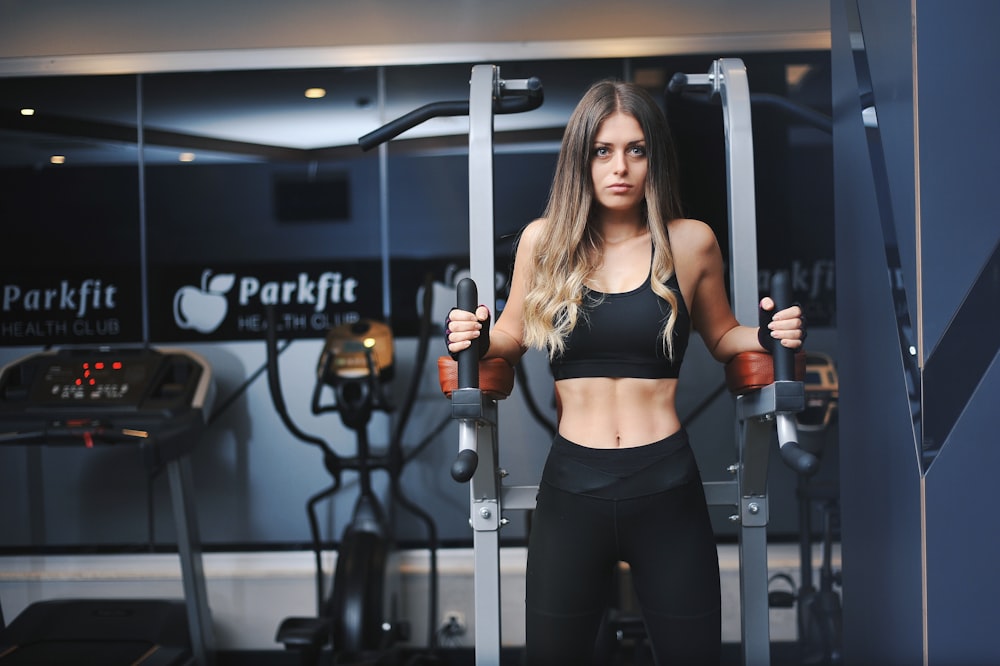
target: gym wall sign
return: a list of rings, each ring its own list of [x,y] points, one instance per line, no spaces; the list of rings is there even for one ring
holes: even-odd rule
[[[22,271],[16,276],[0,275],[0,345],[6,346],[63,344],[120,343],[141,341],[142,334],[140,281],[138,267],[119,266],[111,268],[72,270]]]
[[[266,306],[274,306],[278,329],[285,338],[323,338],[330,327],[364,318],[381,317],[382,281],[379,261],[350,260],[309,264],[276,264],[172,266],[154,272],[150,279],[150,320],[151,336],[154,341],[192,341],[262,339],[267,331]]]

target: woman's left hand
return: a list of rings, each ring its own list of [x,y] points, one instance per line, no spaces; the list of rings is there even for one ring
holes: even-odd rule
[[[807,336],[806,325],[806,319],[801,307],[797,304],[773,314],[766,330],[762,327],[759,331],[758,338],[764,349],[770,349],[765,342],[777,340],[782,346],[793,349],[801,348]],[[764,297],[760,302],[760,309],[770,313],[776,305],[770,297]]]

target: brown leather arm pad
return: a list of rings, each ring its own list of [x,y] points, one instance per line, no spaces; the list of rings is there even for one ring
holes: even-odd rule
[[[509,396],[512,391],[514,382],[514,369],[505,359],[493,357],[479,361],[479,380],[480,390],[489,398],[495,400],[502,400]],[[438,361],[439,380],[443,394],[449,398],[458,385],[457,373],[457,362],[449,356],[439,356]]]
[[[743,352],[733,357],[725,366],[725,372],[727,387],[731,393],[739,395],[758,389],[773,383],[774,379],[772,355],[766,352]],[[806,362],[806,354],[802,351],[795,353],[795,375],[796,381],[803,381],[805,376]]]

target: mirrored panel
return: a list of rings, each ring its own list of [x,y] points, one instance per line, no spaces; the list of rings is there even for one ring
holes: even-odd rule
[[[20,252],[0,270],[10,307],[0,324],[2,346],[139,341],[204,349],[217,364],[223,415],[197,455],[212,484],[203,485],[206,541],[217,544],[290,544],[302,537],[300,494],[327,480],[313,457],[289,448],[288,435],[276,421],[260,375],[266,305],[277,305],[282,338],[306,338],[282,359],[310,376],[328,327],[362,317],[389,318],[397,340],[418,335],[422,289],[435,290],[434,307],[450,307],[451,286],[468,259],[468,119],[459,117],[428,122],[379,149],[364,151],[357,144],[358,137],[426,103],[468,99],[471,63],[403,67],[183,72],[114,77],[0,79],[0,95],[9,102],[0,131],[0,204],[6,236]],[[546,100],[538,110],[495,118],[494,155],[495,246],[498,287],[502,295],[518,231],[544,209],[563,127],[580,96],[593,81],[609,77],[638,80],[667,108],[680,153],[682,192],[688,215],[706,219],[727,246],[722,119],[711,100],[669,97],[664,86],[674,72],[707,72],[715,55],[496,63],[503,78],[541,78]],[[832,241],[832,179],[824,178],[831,160],[829,136],[799,119],[755,105],[754,123],[762,268],[793,268],[798,299],[829,308],[809,313],[814,326],[832,325]],[[67,519],[47,531],[31,531],[53,515],[48,495],[0,544],[141,543],[151,537],[141,499],[124,507],[117,501],[114,522]],[[828,114],[829,100],[819,93],[828,74],[829,53],[745,53],[752,91],[777,95]],[[52,494],[86,496],[95,515],[116,501],[108,490],[111,471],[92,465],[81,480],[73,467]],[[419,488],[443,514],[457,509],[437,486]],[[29,464],[18,458],[2,481],[26,495],[19,481]],[[54,456],[33,466],[32,484],[65,464]],[[140,473],[126,481],[139,499],[150,490]],[[73,330],[73,322],[95,315],[90,338]],[[458,518],[448,539],[467,539],[465,523]],[[289,403],[309,407],[301,394],[306,381],[296,387]],[[63,329],[41,328],[58,313],[67,323]],[[420,527],[405,526],[404,538],[424,539]],[[23,99],[29,100],[37,115],[22,117]],[[118,319],[114,334],[97,322]],[[171,520],[158,517],[156,531],[162,533]],[[271,474],[279,465],[297,479]],[[66,156],[63,165],[50,163],[56,153]]]
[[[260,338],[265,328],[265,306],[274,305],[293,336],[322,337],[331,326],[362,317],[382,317],[383,293],[377,162],[353,145],[360,129],[376,125],[378,114],[378,70],[371,68],[187,73],[146,76],[143,101],[147,149],[156,151],[157,159],[147,160],[146,176],[149,237],[150,312],[154,339],[199,341]]]
[[[0,221],[4,236],[5,258],[0,268],[4,302],[0,338],[1,345],[79,344],[100,341],[131,342],[143,340],[140,222],[141,215],[137,139],[136,76],[58,77],[0,79],[0,198]]]
[[[904,274],[896,215],[893,208],[892,184],[886,164],[886,151],[878,120],[878,101],[875,94],[865,41],[865,33],[857,0],[844,0],[862,117],[867,143],[881,230],[883,236],[888,283],[894,306],[903,378],[906,389],[912,422],[915,445],[924,471],[933,459],[941,442],[933,443],[925,440],[923,432],[923,413],[922,380],[917,344],[917,332],[911,316],[917,295],[906,292],[909,282]]]

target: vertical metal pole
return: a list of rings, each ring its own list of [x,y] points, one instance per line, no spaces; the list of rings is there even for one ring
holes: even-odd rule
[[[476,666],[498,666],[500,662],[500,651],[502,635],[501,623],[500,554],[499,533],[501,508],[499,502],[499,480],[497,468],[498,443],[497,424],[498,411],[496,401],[488,401],[484,406],[484,416],[489,424],[479,429],[478,446],[479,462],[476,472],[471,481],[471,507],[470,522],[474,531],[475,658]]]
[[[757,282],[758,278],[754,166],[750,98],[746,69],[741,59],[721,59],[714,62],[712,73],[721,98],[726,141],[727,179],[730,241],[730,270],[733,310],[738,320],[745,325],[755,326],[757,322],[758,296]]]
[[[500,662],[501,627],[500,616],[499,490],[496,401],[490,401],[484,408],[487,424],[477,428],[478,441],[475,446],[479,459],[477,470],[470,483],[470,522],[474,531],[475,657],[477,666],[497,666]],[[498,88],[498,70],[493,65],[476,65],[472,70],[470,85],[469,122],[469,183],[470,273],[479,290],[480,302],[487,304],[495,312],[493,152],[493,100]]]
[[[195,662],[199,666],[212,666],[215,662],[215,640],[204,575],[200,541],[195,510],[192,500],[193,487],[189,459],[185,456],[167,462],[167,467],[172,506],[178,541],[178,547],[189,629]]]
[[[739,59],[721,59],[713,63],[711,77],[721,98],[726,142],[727,181],[730,241],[730,270],[732,305],[737,320],[744,325],[756,326],[759,299],[758,280],[754,166],[750,94],[745,64]],[[739,544],[742,654],[744,664],[754,666],[770,664],[769,605],[767,591],[768,568],[766,527],[768,520],[768,505],[766,491],[767,447],[773,432],[756,421],[741,421],[737,430],[740,460],[738,479],[740,502]]]
[[[766,530],[769,519],[769,506],[766,490],[766,480],[769,451],[774,436],[773,421],[763,421],[758,417],[745,417],[740,426],[740,449],[739,496],[740,536],[739,541],[742,657],[746,666],[766,665],[770,663],[770,637],[769,620],[767,538]]]
[[[382,304],[383,318],[386,322],[390,322],[392,313],[391,288],[391,259],[388,166],[388,142],[382,142],[378,148],[379,218],[381,265],[382,273]],[[386,91],[385,67],[378,67],[377,72],[377,92],[379,119],[380,123],[385,121]]]
[[[470,86],[469,121],[469,190],[470,266],[471,278],[476,282],[481,302],[487,304],[493,310],[495,305],[494,234],[493,145],[493,100],[497,85],[498,69],[491,65],[475,65],[472,70]]]
[[[144,122],[144,96],[143,87],[144,77],[139,73],[136,77],[136,136],[139,208],[139,251],[141,300],[142,340],[144,345],[148,345],[150,341],[149,306],[147,295],[149,291],[148,228],[145,147]]]

